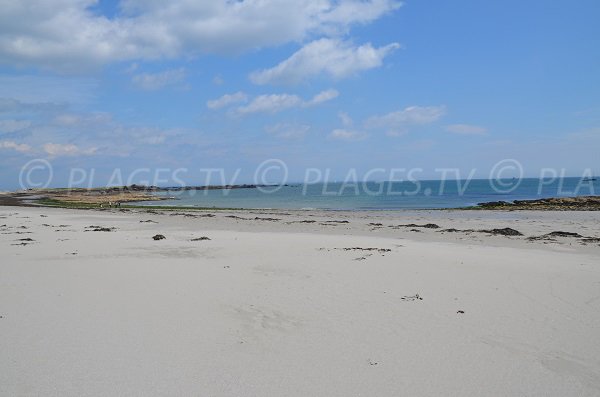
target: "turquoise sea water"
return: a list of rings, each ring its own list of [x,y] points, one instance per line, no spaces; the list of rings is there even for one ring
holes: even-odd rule
[[[536,179],[493,180],[447,181],[391,182],[360,182],[356,184],[329,183],[312,184],[308,185],[298,184],[275,187],[244,189],[157,192],[158,196],[172,197],[174,199],[139,203],[143,205],[157,205],[232,208],[291,209],[369,210],[412,209],[454,208],[474,205],[478,203],[501,200],[506,201],[552,197],[562,197],[600,194],[600,180],[591,181],[580,178],[564,178],[552,181]]]

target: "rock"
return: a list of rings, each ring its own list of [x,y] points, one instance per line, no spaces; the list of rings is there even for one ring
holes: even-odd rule
[[[152,237],[152,239],[157,241],[160,240],[166,239],[166,237],[164,235],[158,234]]]
[[[439,229],[440,227],[439,225],[431,223],[419,225],[419,224],[410,223],[412,224],[407,224],[395,226],[391,226],[389,227],[396,228],[402,227],[411,228],[420,228],[435,229]]]
[[[528,210],[572,210],[595,211],[600,210],[600,196],[581,196],[577,197],[546,198],[531,200],[516,200],[511,203],[503,201],[480,203],[475,207],[475,209]]]
[[[586,237],[581,240],[581,241],[585,243],[600,243],[600,238],[596,237]]]
[[[477,205],[478,207],[487,208],[491,208],[502,207],[511,206],[514,204],[504,201],[495,201],[493,202],[488,202],[478,203]]]
[[[496,229],[486,230],[480,230],[480,232],[484,233],[488,233],[493,235],[514,236],[522,236],[524,235],[520,232],[514,229],[510,228],[494,228]]]
[[[356,250],[365,251],[375,251],[381,253],[391,252],[391,249],[380,248],[370,247],[366,248],[358,247],[352,247],[348,248],[343,248],[344,251],[352,251]]]
[[[109,227],[104,227],[92,225],[85,228],[88,229],[84,231],[88,232],[86,231],[101,232],[111,232],[117,229],[113,227],[107,228]]]
[[[259,217],[255,217],[254,220],[267,221],[276,222],[281,220],[277,218]]]
[[[418,293],[412,296],[405,296],[401,298],[401,300],[408,301],[423,300],[423,299]]]
[[[196,238],[191,239],[190,241],[201,241],[212,240],[209,237],[203,236],[202,237]]]
[[[577,233],[560,231],[554,231],[552,232],[547,234],[544,236],[553,237],[565,237],[582,238],[583,236]]]

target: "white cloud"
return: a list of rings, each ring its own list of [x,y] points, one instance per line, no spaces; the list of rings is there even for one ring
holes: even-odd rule
[[[467,135],[485,135],[488,130],[484,127],[475,125],[463,124],[454,124],[450,125],[447,125],[445,128],[446,131],[451,132],[456,134]]]
[[[357,131],[353,131],[345,129],[334,129],[328,136],[330,139],[348,141],[357,141],[365,139],[367,136],[365,133]]]
[[[237,111],[240,114],[258,113],[259,112],[276,113],[291,108],[301,106],[303,103],[302,99],[296,95],[284,94],[272,94],[268,95],[260,95],[253,99],[248,105],[238,108]]]
[[[353,121],[351,117],[345,112],[340,112],[339,111],[338,116],[342,122],[343,125],[347,127],[353,125]]]
[[[364,125],[368,128],[382,128],[387,130],[387,134],[391,136],[396,136],[401,135],[407,132],[410,126],[430,124],[441,118],[446,112],[445,106],[431,106],[427,107],[411,106],[404,109],[393,112],[380,116],[374,116],[368,119]]]
[[[63,127],[93,127],[101,125],[106,125],[112,122],[112,117],[110,114],[102,112],[96,112],[98,113],[81,114],[65,113],[59,114],[54,117],[54,124]]]
[[[302,139],[307,134],[311,127],[308,125],[303,125],[284,123],[279,123],[274,125],[265,127],[265,130],[270,134],[275,136],[279,138],[288,139]]]
[[[132,81],[135,85],[144,90],[157,90],[169,86],[176,85],[184,81],[186,74],[185,69],[182,68],[178,69],[174,69],[156,73],[144,73],[133,76]]]
[[[32,65],[44,68],[75,70],[85,66],[96,66],[116,61],[199,55],[205,53],[236,53],[303,40],[315,35],[345,33],[352,25],[369,23],[398,8],[401,3],[393,0],[314,0],[208,1],[174,0],[169,1],[121,0],[119,13],[110,19],[92,12],[88,8],[96,4],[97,0],[30,0],[4,2],[0,16],[0,61],[14,65]]]
[[[21,146],[11,141],[2,144],[2,148],[28,152],[41,156],[46,155],[51,157],[70,156],[86,156],[98,154],[110,156],[123,156],[142,152],[146,155],[154,150],[158,152],[182,143],[183,130],[173,129],[164,129],[139,125],[128,125],[113,119],[112,114],[101,112],[81,112],[72,110],[67,106],[56,106],[46,103],[25,103],[12,99],[0,99],[0,125],[12,120],[5,115],[26,114],[30,121],[30,125],[17,132]],[[185,143],[189,145],[195,138],[189,133],[185,139]],[[5,137],[16,140],[15,135]]]
[[[64,126],[74,126],[78,125],[81,121],[81,119],[79,116],[71,114],[62,114],[57,116],[56,116],[54,120],[56,124]]]
[[[335,79],[340,79],[354,75],[362,71],[379,67],[383,64],[383,59],[392,52],[401,46],[396,42],[376,49],[369,43],[360,46],[356,46],[349,42],[330,38],[323,38],[307,44],[287,59],[272,68],[253,72],[250,76],[251,81],[257,84],[296,84],[310,78],[322,75],[326,75]]]
[[[337,90],[333,89],[329,89],[321,92],[314,96],[311,100],[306,103],[307,106],[316,105],[332,100],[338,97],[339,96],[339,92]]]
[[[13,141],[0,141],[0,149],[11,149],[21,153],[27,153],[32,151],[32,147],[26,144],[19,144]]]
[[[0,120],[0,133],[11,133],[19,131],[27,128],[31,125],[31,121],[27,120],[18,120],[9,119],[5,120]]]
[[[70,156],[93,155],[97,150],[97,148],[81,149],[77,146],[73,144],[66,144],[46,143],[43,146],[43,151],[52,157]]]
[[[121,134],[132,137],[137,144],[156,145],[164,144],[168,138],[178,135],[177,130],[163,130],[155,128],[145,127],[127,127],[119,125],[116,129]]]
[[[234,104],[248,101],[248,96],[243,92],[240,91],[233,94],[226,94],[217,99],[207,101],[206,105],[210,109],[216,110]]]
[[[336,98],[339,94],[337,90],[329,89],[316,94],[312,99],[306,101],[296,95],[288,94],[273,94],[261,95],[254,98],[248,105],[239,107],[236,109],[238,114],[243,115],[253,113],[275,113],[292,108],[303,107],[308,107],[318,105]]]

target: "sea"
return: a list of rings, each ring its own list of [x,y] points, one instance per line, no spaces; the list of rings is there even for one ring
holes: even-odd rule
[[[276,185],[251,188],[203,190],[174,190],[155,192],[157,196],[169,198],[167,200],[140,202],[145,206],[169,206],[217,208],[267,209],[373,210],[428,209],[442,209],[466,207],[485,202],[523,200],[557,197],[568,197],[600,194],[600,178],[580,178],[574,177],[549,180],[530,178],[503,180],[472,179],[468,180],[434,180],[391,182],[377,182],[373,181],[353,183],[333,182],[329,183]]]

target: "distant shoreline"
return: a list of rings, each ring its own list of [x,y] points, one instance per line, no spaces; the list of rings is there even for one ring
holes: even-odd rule
[[[73,188],[32,189],[27,191],[5,192],[0,193],[0,205],[13,206],[46,206],[64,208],[133,208],[162,209],[193,210],[226,210],[243,208],[215,207],[208,207],[145,205],[135,205],[141,202],[170,200],[175,198],[169,197],[162,197],[152,194],[158,192],[204,190],[255,189],[267,185],[258,185],[244,184],[240,185],[172,187],[163,187],[134,185],[120,187],[98,188],[87,189],[83,188]],[[577,197],[554,197],[529,200],[500,201],[482,202],[474,206],[450,208],[427,208],[427,210],[503,210],[507,211],[530,210],[553,211],[600,211],[600,196],[579,196]],[[403,209],[384,209],[401,211]],[[244,208],[249,210],[261,208]]]

